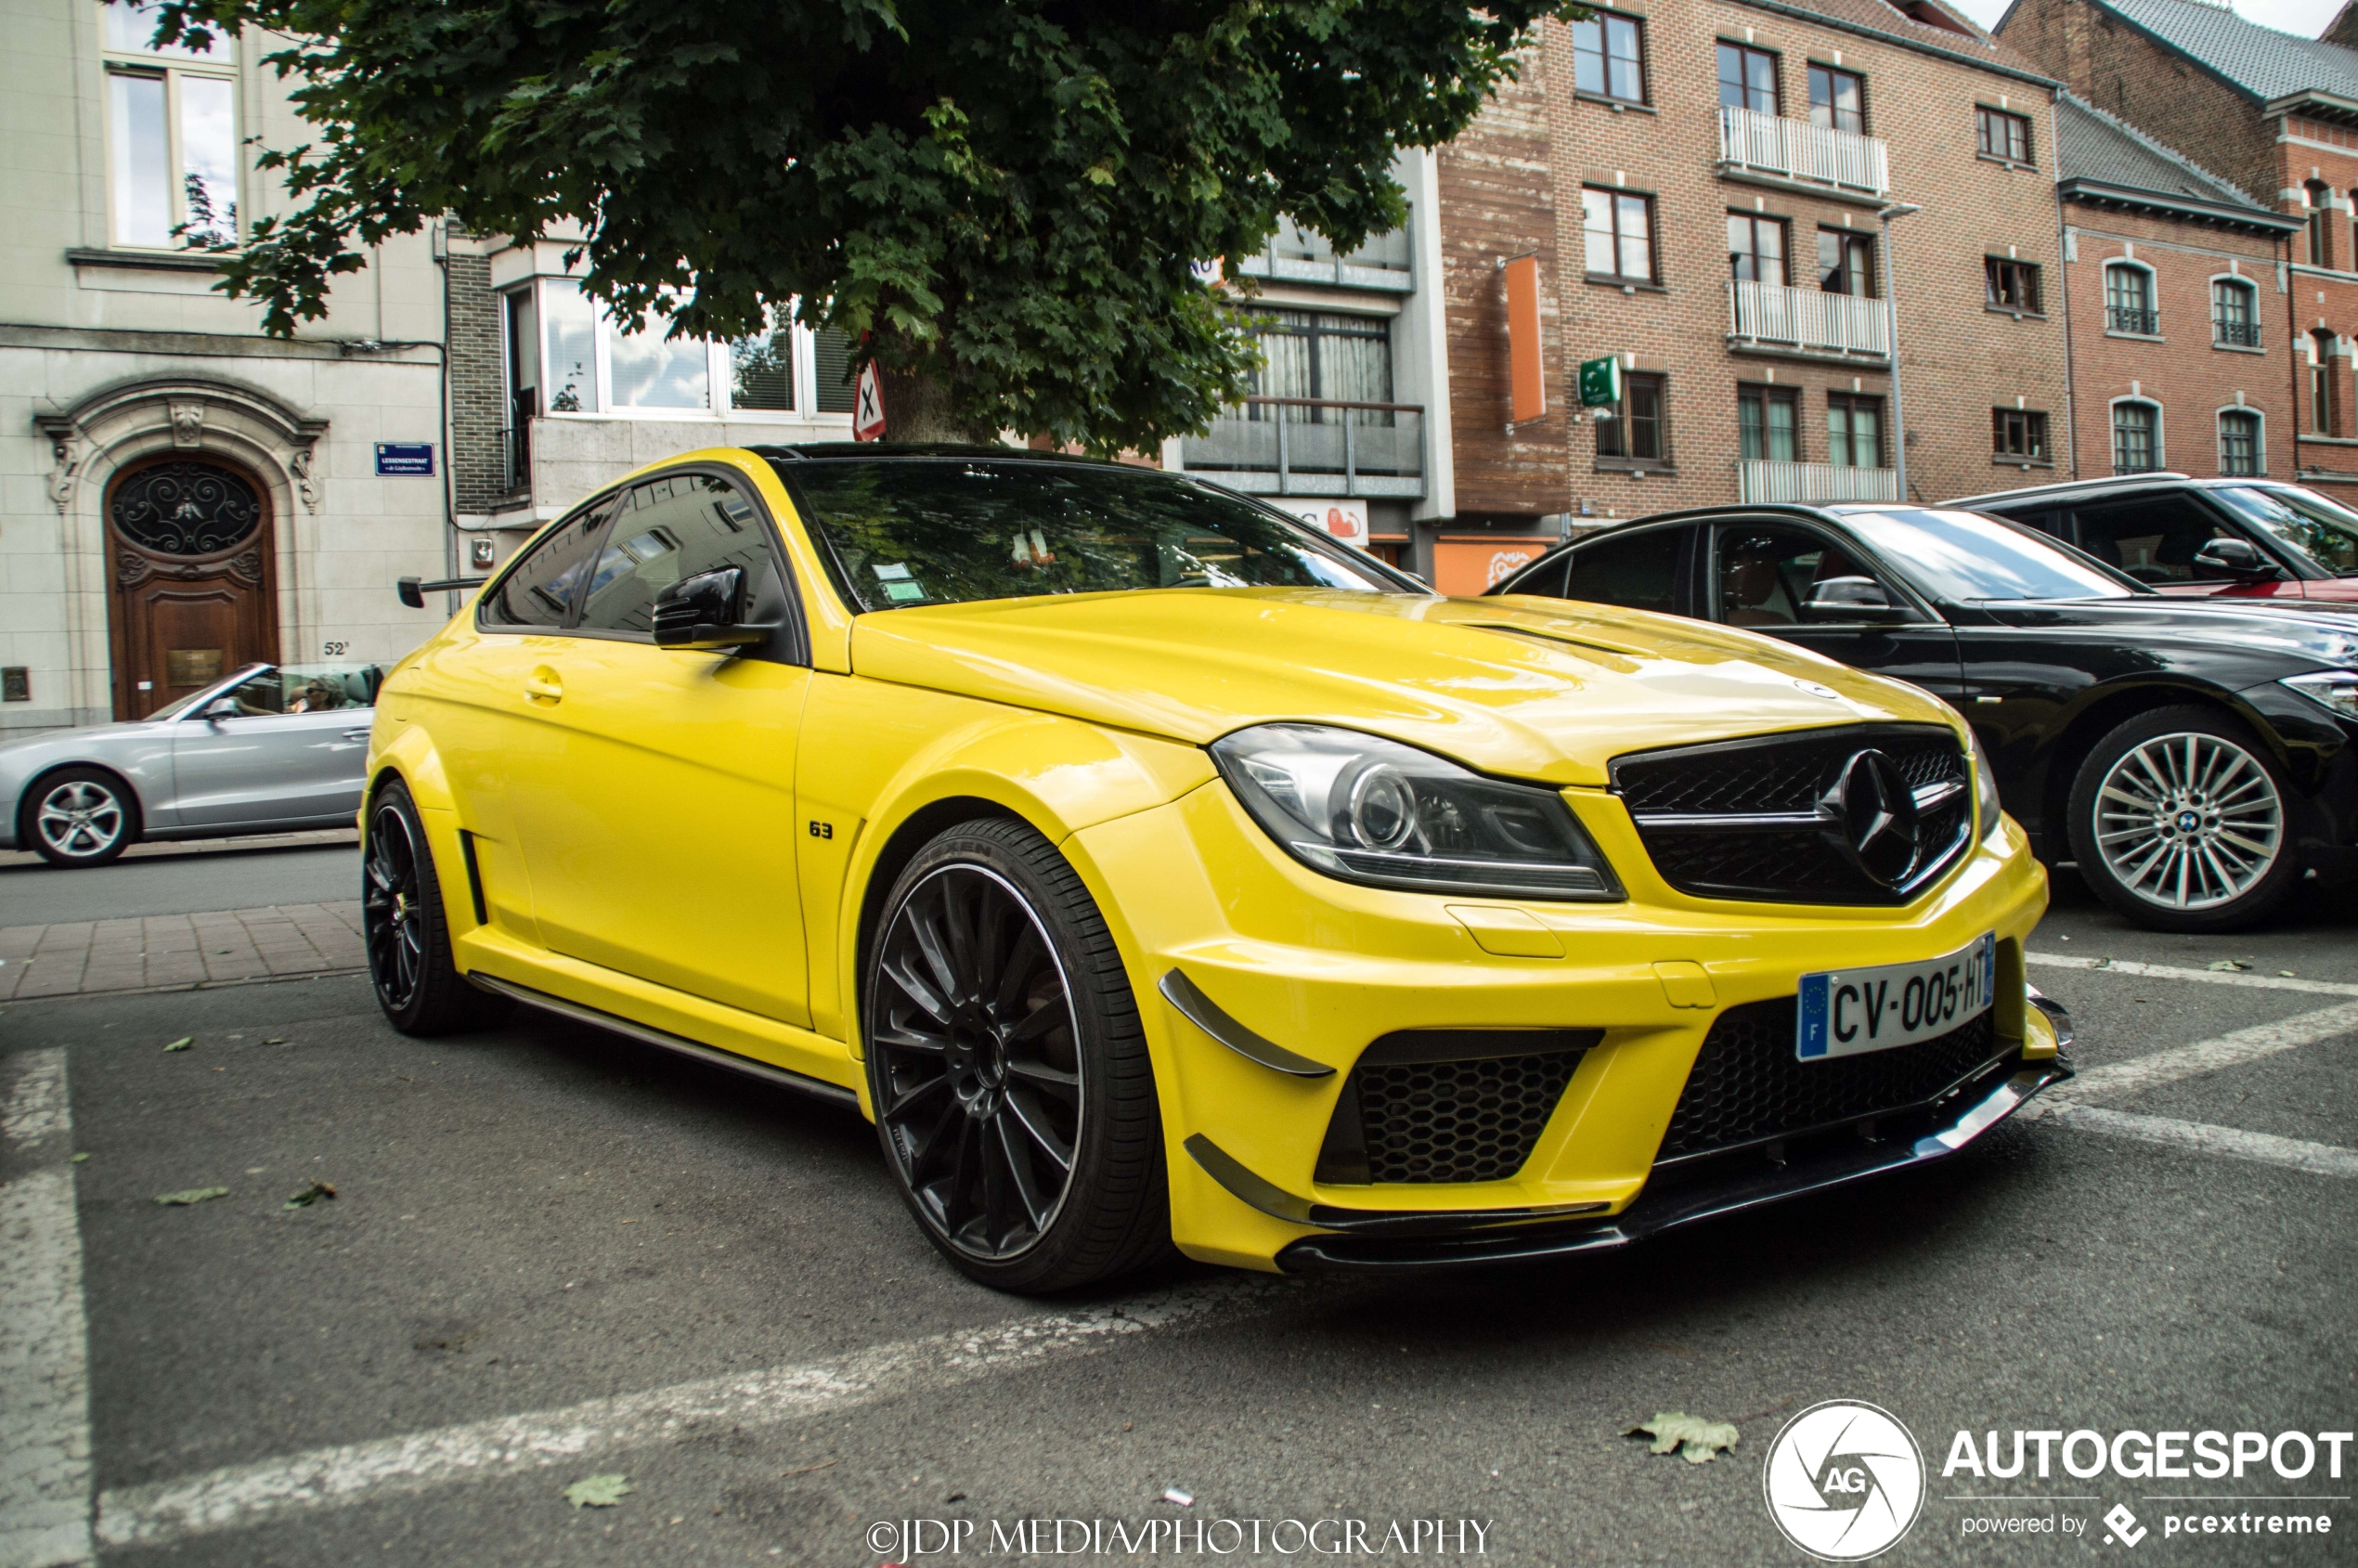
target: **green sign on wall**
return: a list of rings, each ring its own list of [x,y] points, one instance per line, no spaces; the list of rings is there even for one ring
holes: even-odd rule
[[[1617,404],[1622,398],[1621,361],[1619,356],[1610,356],[1584,361],[1579,365],[1578,384],[1580,402],[1585,408]]]

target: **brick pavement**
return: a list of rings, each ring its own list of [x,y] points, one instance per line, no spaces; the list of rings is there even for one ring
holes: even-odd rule
[[[98,992],[175,988],[360,969],[365,965],[358,901],[0,928],[0,1002]]]

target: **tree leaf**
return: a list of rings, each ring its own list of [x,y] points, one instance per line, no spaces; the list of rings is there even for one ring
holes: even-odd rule
[[[1658,1412],[1653,1418],[1628,1430],[1624,1436],[1651,1436],[1651,1452],[1662,1456],[1678,1450],[1689,1462],[1698,1464],[1709,1462],[1720,1449],[1732,1449],[1740,1440],[1738,1430],[1732,1423],[1710,1421],[1680,1412]]]
[[[167,1053],[183,1051],[188,1049],[192,1043],[192,1037],[182,1037],[163,1045],[162,1050]]]
[[[623,1496],[634,1490],[628,1483],[626,1474],[603,1473],[590,1476],[570,1484],[564,1491],[566,1500],[577,1509],[588,1507],[602,1508],[616,1506]]]
[[[337,1190],[330,1185],[316,1180],[291,1197],[283,1205],[287,1210],[306,1207],[323,1199],[333,1200],[337,1196]]]
[[[189,1206],[227,1196],[230,1189],[219,1186],[185,1190],[157,1195],[154,1201],[162,1206]]]

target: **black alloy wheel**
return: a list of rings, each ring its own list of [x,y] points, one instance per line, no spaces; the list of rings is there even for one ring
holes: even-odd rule
[[[139,816],[136,798],[119,778],[102,769],[71,766],[42,777],[28,793],[19,837],[53,865],[68,868],[90,867],[110,862],[139,836]]]
[[[921,850],[897,880],[869,958],[865,1014],[871,1090],[881,1140],[902,1194],[931,1241],[971,1277],[1004,1289],[1036,1292],[1069,1288],[1135,1266],[1167,1244],[1168,1218],[1152,1074],[1126,978],[1102,919],[1073,870],[1045,839],[1019,823],[989,820],[952,828]]]
[[[495,1024],[509,1009],[508,999],[477,990],[455,968],[441,893],[422,824],[406,786],[395,781],[381,790],[369,813],[363,862],[363,933],[371,980],[382,1012],[398,1031],[416,1036],[436,1035]]]

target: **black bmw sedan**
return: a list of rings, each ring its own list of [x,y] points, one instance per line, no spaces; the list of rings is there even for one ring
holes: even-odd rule
[[[2235,929],[2262,917],[2308,872],[2334,881],[2358,877],[2358,616],[2342,607],[2166,597],[2063,543],[2018,525],[1962,510],[1838,505],[1722,507],[1664,514],[1600,531],[1550,552],[1496,586],[1493,593],[1600,602],[1746,628],[1928,690],[1963,711],[1990,758],[2004,803],[2051,863],[2073,862],[2098,895],[2132,920],[2157,930]]]

